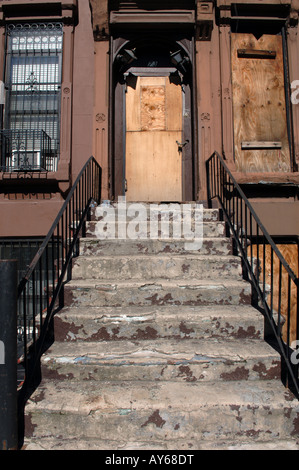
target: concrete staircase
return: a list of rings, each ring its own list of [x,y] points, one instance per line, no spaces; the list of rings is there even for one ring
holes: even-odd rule
[[[25,449],[104,449],[108,450],[151,449],[178,450],[225,449],[299,449],[299,403],[280,382],[280,357],[263,339],[264,320],[261,314],[251,306],[251,285],[243,280],[240,259],[232,254],[232,240],[226,237],[224,223],[219,221],[218,210],[205,209],[203,215],[203,244],[199,251],[187,251],[184,239],[149,239],[145,233],[145,240],[98,239],[100,219],[98,208],[87,228],[87,237],[80,240],[80,256],[74,260],[72,281],[65,288],[66,306],[55,318],[55,342],[42,359],[42,382],[27,404]]]

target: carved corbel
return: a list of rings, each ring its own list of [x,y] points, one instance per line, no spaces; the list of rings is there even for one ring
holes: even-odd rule
[[[230,26],[231,20],[231,6],[230,2],[223,1],[217,0],[217,6],[219,18],[219,25],[224,26]]]
[[[202,41],[211,41],[211,34],[213,29],[214,17],[213,1],[209,0],[207,1],[197,0],[196,28],[197,34],[197,40]]]

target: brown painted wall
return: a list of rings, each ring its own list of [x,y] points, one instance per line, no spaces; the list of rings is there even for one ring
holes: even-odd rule
[[[109,27],[107,7],[108,0],[78,0],[78,24],[66,23],[63,63],[62,106],[61,157],[58,174],[53,175],[53,183],[48,191],[52,198],[44,200],[40,189],[38,198],[22,200],[18,198],[8,198],[0,177],[0,236],[22,236],[45,235],[56,215],[63,201],[64,194],[88,158],[93,154],[102,167],[103,173],[103,198],[109,198],[110,173],[108,156],[109,146],[110,118],[109,85],[111,78],[109,74]],[[278,181],[299,183],[299,172],[291,172],[285,175],[257,173],[251,174],[235,172],[234,158],[233,119],[233,105],[231,67],[230,26],[229,21],[231,0],[217,0],[217,4],[220,9],[221,20],[219,27],[215,22],[215,12],[212,1],[196,2],[198,7],[194,17],[197,28],[195,47],[195,114],[197,118],[195,124],[198,147],[197,162],[197,200],[206,200],[205,161],[214,150],[225,153],[227,163],[240,182]],[[276,200],[270,199],[254,200],[252,203],[271,234],[299,234],[299,203],[293,199]],[[293,22],[288,31],[288,45],[290,80],[299,80],[299,62],[298,49],[299,39],[297,21],[299,5],[299,0],[294,1],[266,0],[266,5],[283,3],[292,5],[291,17]],[[296,161],[299,164],[299,105],[292,105],[294,129],[294,142]],[[35,190],[28,179],[24,187],[20,185],[19,196],[26,191],[33,194]],[[15,0],[4,2],[0,0],[0,6],[5,3],[20,4],[25,2]],[[209,25],[207,37],[203,37],[204,25]],[[50,2],[31,0],[32,4],[41,3],[45,5]],[[71,15],[71,10],[65,10],[64,15]],[[3,46],[0,52],[0,61],[3,56]],[[203,3],[208,5],[208,9],[202,8]],[[249,1],[239,3],[255,3]],[[160,27],[165,28],[163,22]]]
[[[94,81],[94,47],[93,34],[91,26],[91,13],[89,0],[79,0],[78,8],[79,23],[75,29],[74,38],[74,57],[73,80],[73,114],[72,137],[72,177],[74,181],[84,164],[92,154],[93,150],[93,131]]]
[[[299,235],[299,201],[291,200],[281,200],[269,199],[267,200],[250,200],[253,207],[265,227],[271,235]]]
[[[62,199],[56,198],[49,201],[5,201],[0,203],[0,237],[40,237],[45,236],[51,227],[63,203]]]
[[[198,171],[199,177],[198,192],[197,196],[198,200],[206,200],[206,179],[205,162],[216,149],[220,154],[222,150],[221,127],[221,112],[220,89],[221,86],[219,70],[219,33],[216,28],[211,35],[211,41],[196,41],[196,76],[197,98],[196,102],[197,106],[198,126],[198,140],[199,166]]]
[[[108,155],[108,142],[109,138],[108,134],[109,130],[109,42],[107,41],[94,42],[95,53],[94,57],[95,63],[95,76],[94,99],[93,124],[93,155],[102,167],[102,195],[103,199],[107,199],[109,194],[109,186]]]
[[[72,99],[73,65],[73,31],[76,12],[77,0],[54,2],[55,10],[51,7],[51,1],[30,0],[30,9],[27,9],[28,2],[21,0],[12,0],[8,1],[0,1],[0,23],[2,36],[0,57],[1,63],[0,67],[1,79],[4,59],[4,33],[6,23],[24,20],[33,22],[54,21],[62,21],[64,25],[64,41],[61,95],[62,93],[61,108],[62,117],[61,124],[61,140],[60,145],[61,154],[57,173],[41,173],[35,172],[31,174],[15,172],[11,174],[7,173],[0,173],[0,236],[9,236],[14,237],[43,236],[47,233],[58,213],[64,200],[64,193],[70,186],[71,128],[73,104]],[[53,10],[59,16],[50,17]]]

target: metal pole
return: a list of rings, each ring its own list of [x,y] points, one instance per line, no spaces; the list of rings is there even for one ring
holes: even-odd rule
[[[17,450],[18,444],[17,394],[17,260],[0,260],[0,450]]]

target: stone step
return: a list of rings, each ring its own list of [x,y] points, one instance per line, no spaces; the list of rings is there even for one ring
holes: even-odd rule
[[[175,203],[159,203],[128,202],[124,205],[117,202],[111,202],[107,204],[105,203],[91,209],[91,219],[95,221],[104,219],[109,220],[128,220],[126,221],[135,220],[166,220],[166,219],[173,220],[194,219],[200,219],[205,222],[218,222],[220,217],[219,209],[215,208],[209,209],[198,203],[191,202]]]
[[[86,222],[86,236],[94,238],[105,239],[114,237],[118,239],[142,239],[159,238],[188,239],[188,237],[192,239],[196,236],[199,237],[209,238],[216,237],[226,237],[226,229],[225,222],[218,221],[204,222],[200,225],[196,225],[193,220],[185,229],[183,225],[176,225],[172,222],[165,224],[158,223],[157,225],[151,226],[149,222],[147,223],[130,222],[106,221],[104,218],[103,221],[92,221]]]
[[[158,339],[135,341],[70,342],[55,343],[42,359],[42,374],[44,378],[67,379],[84,381],[88,380],[107,381],[154,381],[185,382],[259,380],[266,380],[277,379],[281,376],[279,355],[266,343],[258,340],[216,339],[210,339],[192,340]]]
[[[298,433],[298,402],[277,380],[234,381],[218,382],[180,382],[173,386],[166,382],[111,382],[59,380],[44,381],[29,400],[27,406],[27,438],[70,439],[104,439],[108,441],[131,442],[138,448],[138,443],[160,442],[160,446],[170,443],[183,441],[203,444],[213,441],[230,440],[232,445],[248,443],[249,437],[252,444],[288,440]]]
[[[170,305],[172,306],[126,307],[75,307],[65,308],[54,316],[55,327],[55,341],[108,341],[152,339],[162,338],[166,339],[171,338],[184,339],[215,338],[228,337],[240,339],[263,339],[264,319],[260,313],[250,305],[238,306],[209,306],[199,307]]]
[[[243,305],[250,304],[251,300],[251,284],[242,280],[225,280],[220,281],[204,280],[174,280],[156,279],[154,283],[146,280],[118,281],[105,279],[105,282],[100,282],[90,280],[74,280],[65,285],[65,306],[128,306],[133,305],[137,306],[146,305],[195,305]]]
[[[225,236],[225,224],[219,221],[219,210],[193,211],[193,224],[203,215],[203,237],[194,243],[172,237],[152,239],[148,230],[152,221],[151,204],[138,205],[146,220],[143,233],[136,227],[138,235],[143,235],[145,239],[133,239],[137,232],[125,232],[125,239],[114,238],[102,240],[98,237],[103,218],[103,206],[92,210],[92,221],[87,224],[87,237],[80,240],[80,257],[73,260],[73,279],[65,285],[65,307],[53,317],[55,341],[41,359],[42,382],[26,403],[25,449],[112,450],[121,449],[148,450],[159,449],[206,450],[280,448],[297,449],[299,403],[281,383],[280,356],[263,340],[264,319],[260,312],[251,306],[251,284],[242,280],[240,259],[232,254],[232,240]],[[112,219],[117,216],[116,228],[122,232],[136,224],[136,207],[130,203],[125,222],[118,222],[123,215],[118,204],[105,204]],[[177,204],[170,218],[173,230],[181,219],[181,206]],[[159,205],[159,219],[168,219],[170,206]]]
[[[164,279],[222,279],[226,278],[233,279],[240,279],[242,274],[241,259],[236,256],[228,256],[194,255],[190,254],[184,256],[180,255],[176,255],[169,257],[164,255],[160,256],[152,255],[136,255],[126,256],[122,255],[106,256],[79,256],[73,261],[72,279],[105,279],[110,278],[123,280],[132,279],[153,279],[157,278]]]
[[[170,239],[160,240],[146,239],[148,240],[135,240],[127,239],[123,240],[113,239],[102,240],[88,237],[80,239],[80,255],[90,255],[94,256],[99,255],[124,255],[126,256],[140,254],[154,254],[156,255],[167,254],[171,256],[177,254],[185,254],[216,255],[232,255],[232,240],[226,237],[204,238],[199,246],[194,242],[187,242],[183,239],[179,240]]]
[[[138,459],[138,463],[145,462],[148,464],[155,465],[159,463],[158,456],[163,457],[160,453],[153,454],[153,450],[175,451],[175,455],[169,454],[165,454],[167,465],[174,459],[174,463],[182,465],[187,463],[193,464],[198,463],[200,466],[201,458],[200,453],[193,453],[198,450],[206,451],[208,450],[217,451],[225,450],[236,451],[246,450],[273,451],[286,450],[290,451],[299,450],[299,440],[293,438],[289,438],[285,440],[263,441],[257,441],[253,442],[248,439],[238,443],[232,440],[216,440],[206,441],[190,439],[189,441],[177,439],[165,441],[162,444],[161,441],[141,442],[121,440],[105,440],[104,438],[84,439],[65,439],[60,437],[58,438],[47,438],[25,439],[23,450],[31,451],[54,450],[63,450],[67,451],[74,450],[85,450],[118,452],[114,455],[114,459],[119,459],[118,464],[131,462],[134,466],[133,454],[131,458],[126,451],[135,450],[134,457]],[[108,464],[112,464],[113,455],[106,453],[104,460]]]

